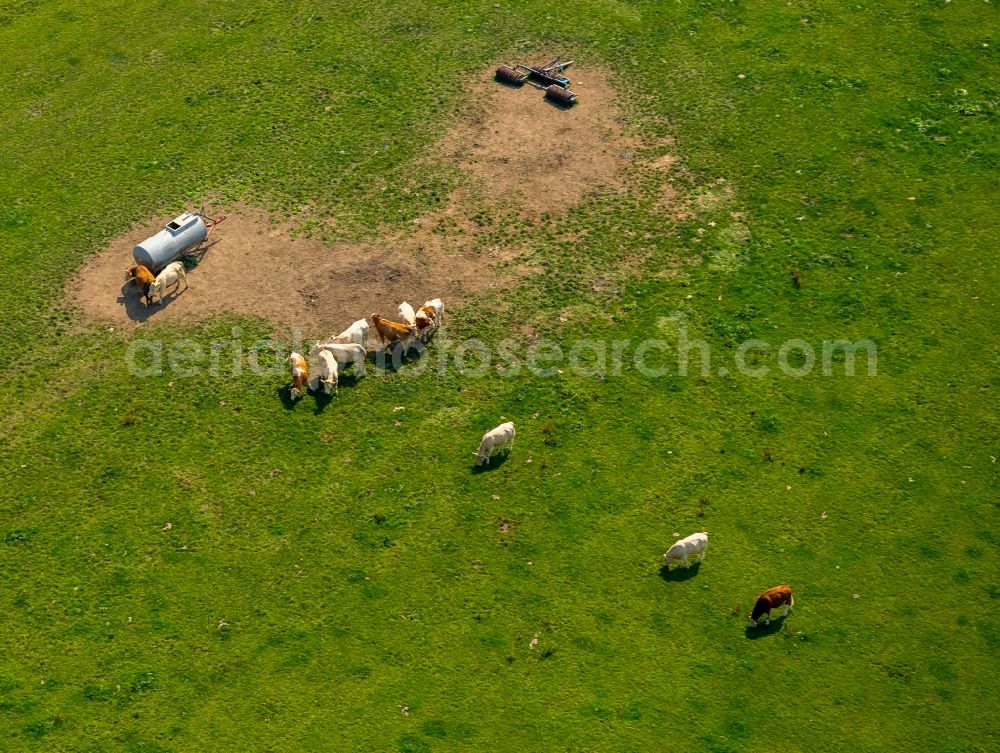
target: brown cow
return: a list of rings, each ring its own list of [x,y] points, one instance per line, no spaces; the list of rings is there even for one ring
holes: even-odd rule
[[[765,616],[765,625],[769,625],[769,618],[771,610],[780,606],[785,606],[782,616],[787,615],[789,610],[794,606],[794,602],[791,585],[782,584],[760,594],[750,615],[750,626],[755,628],[761,616]]]
[[[152,303],[152,296],[150,287],[156,278],[146,267],[140,264],[135,264],[126,268],[125,273],[125,281],[134,280],[137,288],[144,297],[147,308]]]
[[[400,342],[406,345],[412,340],[416,333],[414,327],[382,318],[379,314],[373,313],[371,317],[377,333],[384,345]]]

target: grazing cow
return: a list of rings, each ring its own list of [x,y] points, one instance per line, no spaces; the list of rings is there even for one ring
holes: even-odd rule
[[[411,327],[415,326],[415,315],[413,307],[408,302],[404,301],[398,307],[398,313],[401,319],[407,326]]]
[[[290,392],[292,399],[295,400],[301,397],[302,392],[309,379],[308,366],[303,356],[298,353],[293,351],[287,360],[291,365],[291,375],[293,383]]]
[[[675,542],[664,555],[665,565],[668,569],[672,561],[679,559],[685,568],[689,565],[689,556],[693,554],[699,555],[699,563],[703,562],[707,548],[708,536],[706,532],[700,532],[688,536]]]
[[[369,334],[369,326],[367,320],[363,318],[352,323],[349,327],[339,334],[328,339],[326,343],[354,343],[362,346],[366,345]]]
[[[367,352],[364,346],[356,343],[323,343],[317,342],[310,351],[310,355],[317,355],[323,352],[329,352],[335,359],[339,365],[353,363],[355,367],[357,376],[362,377],[366,374],[365,367]]]
[[[125,281],[134,280],[136,287],[144,297],[147,308],[151,302],[150,287],[156,278],[145,266],[139,264],[135,264],[126,268],[125,275]]]
[[[494,449],[502,449],[506,447],[508,451],[512,450],[514,439],[516,434],[513,422],[506,422],[486,432],[483,436],[478,450],[476,454],[476,466],[481,466],[489,463]]]
[[[415,325],[417,329],[419,338],[423,342],[427,342],[433,335],[440,325],[440,321],[443,315],[443,304],[439,298],[427,302],[415,313]]]
[[[407,346],[416,334],[414,326],[391,321],[383,318],[378,313],[373,313],[371,318],[380,339],[384,346],[394,343],[399,342]]]
[[[750,627],[756,627],[761,616],[765,616],[765,625],[769,625],[770,611],[784,604],[783,616],[787,615],[789,610],[794,606],[794,602],[791,585],[783,584],[769,589],[758,596],[750,616]]]
[[[180,282],[183,281],[186,289],[188,284],[183,262],[177,261],[166,266],[156,277],[150,285],[146,295],[151,303],[156,296],[162,303],[163,297],[163,291],[170,286],[175,286],[175,296],[179,291]]]
[[[327,350],[321,350],[317,353],[319,364],[319,372],[318,376],[314,378],[310,385],[314,392],[318,392],[320,384],[322,384],[324,393],[329,394],[335,390],[339,393],[338,384],[339,373],[337,361],[332,353]]]

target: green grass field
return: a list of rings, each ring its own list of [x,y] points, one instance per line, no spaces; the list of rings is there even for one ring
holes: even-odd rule
[[[88,2],[0,0],[0,546],[0,751],[762,751],[996,751],[1000,643],[998,337],[1000,18],[996,2],[561,2]],[[339,238],[372,241],[433,209],[463,177],[422,157],[464,106],[462,80],[499,62],[554,49],[611,71],[632,134],[652,141],[670,135],[696,194],[725,180],[733,195],[676,224],[662,216],[645,181],[546,222],[503,224],[543,270],[497,301],[484,296],[451,313],[447,338],[499,342],[523,319],[560,341],[666,338],[678,322],[712,347],[712,374],[647,378],[631,368],[604,380],[574,375],[469,378],[453,368],[416,377],[373,371],[320,411],[311,397],[288,409],[279,377],[129,377],[122,365],[131,337],[94,324],[81,332],[59,290],[79,266],[129,226],[211,195],[262,207],[302,223],[336,217]],[[872,339],[878,346],[878,375],[788,377],[777,368],[774,349],[787,340]],[[273,331],[268,322],[222,319],[186,328],[149,325],[141,336],[209,342],[240,326],[242,348]],[[795,586],[796,610],[766,630],[747,631],[746,614],[758,592],[783,581]],[[501,415],[518,423],[518,442],[508,461],[474,474],[471,450]],[[705,566],[663,577],[660,556],[675,538],[700,529],[712,536]],[[717,375],[748,337],[773,342],[762,378]],[[594,292],[594,274],[613,274],[615,288]],[[642,268],[623,270],[621,258],[648,253]],[[555,319],[568,306],[578,313],[568,328]]]

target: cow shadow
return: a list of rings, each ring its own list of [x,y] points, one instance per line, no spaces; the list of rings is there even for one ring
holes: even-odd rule
[[[117,302],[122,305],[128,318],[132,321],[142,323],[147,321],[160,311],[164,310],[169,306],[181,295],[188,289],[182,285],[176,292],[172,286],[164,299],[159,299],[154,303],[147,307],[144,301],[144,297],[132,281],[127,281],[122,286]]]
[[[338,385],[339,389],[352,389],[356,387],[360,381],[371,373],[371,368],[367,365],[365,376],[360,376],[353,366],[347,373],[342,371],[338,373]]]
[[[378,372],[394,374],[402,370],[414,362],[418,362],[425,354],[427,349],[425,343],[413,343],[404,350],[402,345],[397,343],[390,346],[381,348],[370,352],[368,360]]]
[[[291,395],[291,387],[288,383],[275,389],[275,392],[278,396],[286,410],[292,410],[304,398],[294,399]]]
[[[315,401],[314,415],[321,415],[329,404],[337,397],[337,393],[333,392],[328,394],[321,388],[318,390],[314,391],[310,388],[309,393],[314,397]]]
[[[694,577],[700,571],[701,563],[699,560],[688,567],[677,566],[671,569],[667,564],[661,565],[659,572],[659,576],[666,582],[684,582]]]
[[[757,627],[752,627],[748,624],[745,629],[745,635],[747,639],[755,640],[773,635],[781,631],[786,616],[772,617],[769,625],[762,622],[758,623]]]
[[[332,393],[326,393],[322,387],[315,388],[307,386],[307,394],[313,398],[315,402],[314,415],[320,415],[325,412],[328,405],[338,398],[340,390],[354,388],[362,377],[353,372],[339,375],[337,388]],[[287,409],[291,409],[297,401],[291,401],[290,386],[286,385],[278,390]]]
[[[140,291],[132,281],[127,281],[122,286],[117,302],[122,305],[128,318],[132,321],[141,323],[146,321],[155,313],[152,308],[145,305],[144,297]]]
[[[506,451],[501,454],[495,454],[489,459],[489,463],[480,466],[473,463],[471,470],[474,475],[485,473],[503,466],[508,460],[510,456],[510,451]]]

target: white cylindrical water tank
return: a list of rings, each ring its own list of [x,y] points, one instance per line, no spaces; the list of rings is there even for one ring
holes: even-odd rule
[[[186,251],[197,245],[207,238],[208,230],[201,216],[193,213],[186,212],[168,223],[162,231],[134,246],[133,257],[136,263],[146,267],[155,274],[182,255]]]

